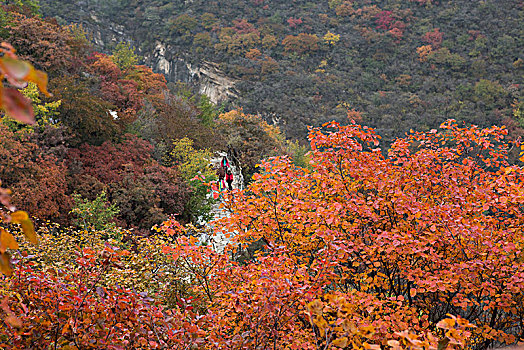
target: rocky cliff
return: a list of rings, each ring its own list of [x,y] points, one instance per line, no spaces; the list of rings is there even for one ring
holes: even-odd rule
[[[56,16],[62,22],[80,24],[86,31],[98,50],[102,52],[110,53],[112,48],[118,43],[123,41],[131,43],[137,49],[138,53],[143,59],[143,63],[152,68],[156,72],[164,74],[169,82],[182,82],[195,85],[200,93],[208,96],[211,101],[218,104],[238,97],[238,93],[235,87],[237,80],[229,77],[221,71],[216,63],[208,61],[201,61],[191,62],[186,55],[173,47],[160,41],[155,41],[155,45],[142,45],[141,32],[136,29],[136,23],[130,21],[119,23],[113,22],[111,16],[106,16],[101,9],[102,5],[97,1],[84,1],[75,1],[75,11],[61,12],[63,17],[58,16],[53,12],[51,7],[46,7],[44,2],[43,10],[45,15]]]
[[[226,76],[219,68],[217,64],[212,62],[204,61],[192,64],[187,62],[184,58],[173,55],[173,50],[168,46],[161,42],[157,41],[153,52],[141,52],[147,65],[151,67],[157,72],[163,73],[169,82],[183,82],[193,84],[197,86],[200,93],[208,96],[213,103],[218,103],[237,98],[238,94],[235,88],[236,80]]]

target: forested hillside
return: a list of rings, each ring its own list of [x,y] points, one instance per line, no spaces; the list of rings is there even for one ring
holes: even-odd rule
[[[410,129],[429,130],[449,118],[485,126],[495,124],[508,126],[514,136],[520,135],[524,122],[522,118],[522,89],[524,66],[523,3],[518,0],[390,0],[386,1],[364,0],[287,1],[283,0],[174,1],[160,0],[110,0],[104,1],[42,0],[42,12],[64,23],[81,23],[99,38],[113,38],[103,41],[105,50],[109,50],[120,40],[128,40],[149,58],[149,63],[156,68],[158,61],[150,57],[160,43],[168,49],[165,56],[173,68],[179,59],[197,66],[206,61],[215,62],[226,75],[239,81],[236,85],[239,97],[230,101],[231,105],[244,107],[246,113],[259,113],[269,121],[278,120],[289,137],[304,139],[307,126],[334,119],[344,121],[348,108],[360,112],[362,121],[375,128],[386,140],[401,135]]]
[[[48,74],[50,96],[41,95],[34,83],[23,89],[20,101],[34,105],[36,125],[27,126],[2,115],[0,126],[0,178],[3,185],[14,191],[13,202],[43,220],[90,227],[98,212],[110,203],[118,209],[103,222],[97,224],[98,228],[110,223],[144,232],[173,215],[184,223],[208,219],[212,199],[207,197],[207,188],[194,176],[210,181],[215,179],[215,170],[210,168],[209,161],[215,151],[234,150],[248,178],[254,173],[256,165],[263,157],[293,152],[276,127],[271,127],[259,117],[234,111],[224,114],[204,96],[192,94],[186,87],[170,92],[164,76],[138,63],[138,58],[127,44],[120,44],[109,54],[98,53],[91,45],[85,32],[78,25],[62,26],[52,19],[40,17],[36,8],[14,5],[0,5],[0,41],[12,44],[17,55]]]

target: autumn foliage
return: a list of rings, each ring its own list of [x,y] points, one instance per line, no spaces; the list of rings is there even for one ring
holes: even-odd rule
[[[0,47],[0,106],[5,113],[0,124],[0,179],[4,188],[0,188],[0,348],[11,349],[410,349],[482,349],[524,341],[524,215],[523,168],[510,162],[507,128],[463,126],[452,119],[427,132],[411,132],[382,149],[376,131],[351,121],[347,126],[332,121],[309,131],[310,151],[301,167],[288,156],[276,156],[258,164],[261,157],[286,153],[284,136],[260,117],[235,111],[219,114],[204,102],[197,106],[193,97],[168,93],[165,79],[148,68],[87,51],[74,32],[35,17],[14,14],[3,32],[16,45],[24,62],[7,43]],[[179,223],[207,218],[211,197],[206,194],[215,172],[209,168],[209,145],[229,147],[251,182],[246,189],[221,192],[223,210],[231,214],[204,228]],[[234,20],[231,27],[214,27],[212,15],[207,17],[217,52],[245,55],[253,64],[272,60],[261,48],[279,46],[277,38],[246,19]],[[331,2],[338,17],[359,16],[376,27],[359,29],[369,43],[385,34],[401,40],[408,20],[402,13],[371,6],[365,10],[348,1]],[[282,35],[281,52],[290,61],[307,60],[329,48],[340,49],[339,36],[328,32],[323,44],[315,34]],[[438,28],[419,38],[425,43],[416,50],[420,61],[460,70],[463,61],[443,44],[443,35]],[[56,109],[35,121],[31,105],[42,108],[41,99],[24,97],[22,89],[31,81],[47,96],[47,76],[31,65],[51,69]],[[95,200],[109,217],[101,217],[96,226],[85,221],[84,229],[66,228],[45,221],[65,221],[73,197],[78,206],[70,212],[94,217]],[[495,105],[504,97],[502,85],[482,78],[472,87],[476,102]],[[171,22],[170,30],[188,39],[198,25],[195,18],[182,14]],[[216,251],[207,243],[220,233],[232,241],[223,251]],[[288,25],[306,30],[311,19],[290,16]],[[17,211],[13,204],[25,207],[38,219],[38,235],[26,211]],[[412,76],[400,76],[395,79],[408,88]],[[362,119],[357,109],[350,109],[347,116]],[[392,95],[380,90],[380,99]],[[482,36],[474,39],[480,50]],[[431,1],[415,1],[430,6]]]
[[[210,147],[221,148],[221,138],[215,138],[211,126],[217,114],[214,104],[200,105],[190,96],[177,96],[168,90],[165,77],[148,67],[139,65],[131,47],[120,43],[112,56],[94,52],[81,25],[59,26],[56,21],[43,19],[25,12],[22,7],[0,5],[0,21],[6,25],[0,32],[0,38],[10,40],[13,46],[2,42],[0,56],[0,138],[2,142],[0,165],[0,178],[13,192],[13,204],[28,211],[37,218],[65,224],[73,223],[70,213],[73,195],[80,194],[84,199],[93,200],[105,189],[111,203],[122,207],[116,222],[125,227],[134,227],[144,232],[174,214],[197,217],[190,207],[190,186],[173,164],[164,167],[161,160],[169,154],[174,140],[190,136],[199,148]],[[50,73],[49,89],[53,92],[52,97],[47,91],[47,74],[33,67],[45,69]],[[203,113],[208,113],[207,124],[203,122]]]
[[[34,83],[44,93],[48,95],[47,88],[47,74],[34,68],[31,64],[18,58],[13,47],[3,41],[0,46],[0,110],[4,110],[8,116],[19,122],[30,124],[34,123],[34,112],[29,99],[23,96],[17,88],[23,87],[29,83]],[[25,211],[16,211],[16,207],[11,202],[11,190],[0,187],[0,224],[7,226],[14,224],[20,225],[27,240],[36,245],[38,240],[31,220]],[[17,240],[10,231],[4,228],[0,228],[0,273],[10,276],[13,272],[11,257],[7,249],[19,249]],[[6,146],[7,154],[2,158],[15,158],[14,162],[1,170],[9,172],[17,162],[17,157],[24,158],[17,153],[16,141],[14,140],[15,147],[11,150]],[[6,322],[9,322],[17,318],[7,311]],[[3,139],[2,147],[6,141],[13,141]],[[26,178],[21,182],[29,180]]]
[[[363,333],[367,342],[383,346],[403,332],[429,333],[448,314],[459,316],[476,325],[464,346],[483,349],[491,344],[513,343],[522,336],[524,266],[521,235],[523,193],[521,168],[506,163],[508,146],[503,140],[506,130],[496,127],[485,129],[459,127],[454,121],[442,124],[442,130],[425,133],[412,133],[394,143],[385,156],[377,146],[379,138],[372,130],[358,125],[342,126],[333,122],[325,126],[334,132],[315,129],[311,132],[312,151],[311,170],[296,167],[287,158],[276,158],[263,164],[263,170],[245,193],[238,193],[226,204],[236,214],[223,221],[225,232],[238,232],[236,239],[245,249],[256,242],[262,242],[263,249],[250,258],[250,263],[240,269],[257,281],[228,286],[227,290],[247,289],[243,292],[227,293],[230,305],[246,305],[236,311],[244,314],[260,292],[269,320],[261,323],[279,326],[261,334],[248,333],[254,337],[267,337],[282,348],[291,343],[286,335],[297,332],[293,337],[314,348],[340,344],[358,344]],[[270,279],[272,288],[279,288],[280,298],[272,298],[265,278]],[[306,325],[312,312],[316,315],[309,330]],[[365,299],[369,306],[366,312],[358,311]],[[251,325],[238,329],[239,335],[252,329]],[[340,329],[341,322],[349,322],[348,328]],[[441,337],[443,333],[438,332],[426,337]],[[370,328],[366,331],[354,329],[365,326]]]
[[[23,347],[33,343],[43,347],[57,344],[62,348],[171,348],[193,346],[204,349],[253,349],[262,347],[297,349],[483,349],[491,345],[512,344],[522,340],[524,266],[521,207],[523,203],[522,168],[507,163],[506,129],[462,127],[452,120],[429,132],[413,132],[393,144],[385,153],[378,148],[379,138],[373,130],[356,124],[344,126],[332,122],[311,131],[310,168],[297,167],[286,157],[277,157],[264,162],[248,189],[225,194],[225,206],[233,215],[214,223],[217,231],[235,235],[233,242],[222,254],[200,243],[201,230],[170,220],[160,226],[156,237],[124,239],[128,233],[101,242],[98,234],[75,233],[82,241],[63,240],[60,247],[52,230],[43,234],[49,254],[30,248],[32,254],[16,263],[14,276],[5,287],[11,301],[3,306],[6,317],[12,316],[2,329],[4,347]]]

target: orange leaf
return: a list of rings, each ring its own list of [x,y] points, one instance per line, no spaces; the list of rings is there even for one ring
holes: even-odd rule
[[[5,322],[10,324],[12,326],[18,328],[22,326],[22,320],[18,317],[14,315],[8,315],[4,320]]]
[[[17,249],[19,248],[18,244],[16,240],[12,234],[3,229],[0,229],[0,244],[1,242],[0,249],[0,253],[4,253],[7,248],[12,249]]]
[[[11,263],[9,254],[7,253],[3,253],[1,254],[0,255],[0,272],[8,276],[11,276],[13,271]]]
[[[13,212],[10,216],[11,216],[11,222],[14,223],[18,224],[22,223],[23,220],[27,220],[29,218],[27,213],[23,211],[15,211],[17,212]]]
[[[34,67],[31,67],[30,71],[27,77],[26,78],[27,81],[35,83],[38,87],[42,93],[44,93],[47,97],[52,96],[48,91],[47,89],[48,79],[47,73],[44,72],[39,70],[34,69]]]
[[[34,228],[32,221],[28,219],[21,221],[21,223],[22,229],[25,236],[30,243],[34,244],[38,244],[38,239],[36,234]]]
[[[339,338],[333,341],[332,344],[335,346],[342,348],[346,347],[348,343],[348,338],[346,337],[341,337],[343,338]]]
[[[437,323],[437,327],[439,328],[446,329],[450,329],[455,326],[456,323],[454,319],[450,318],[449,318],[441,320]]]

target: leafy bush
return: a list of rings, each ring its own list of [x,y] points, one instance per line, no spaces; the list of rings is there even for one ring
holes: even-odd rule
[[[95,199],[91,201],[82,197],[80,194],[73,194],[72,198],[74,202],[73,208],[70,212],[78,218],[74,222],[77,226],[81,227],[85,230],[97,230],[114,229],[114,223],[111,222],[119,212],[119,210],[114,204],[110,204],[107,200],[105,191],[102,191]]]
[[[180,218],[184,221],[189,221],[195,223],[198,221],[207,221],[212,218],[210,212],[213,199],[208,196],[208,188],[204,183],[216,180],[215,171],[211,168],[210,161],[213,155],[209,149],[199,150],[193,148],[194,142],[188,137],[173,141],[172,150],[165,162],[172,166],[176,167],[182,178],[192,189],[191,196]]]

